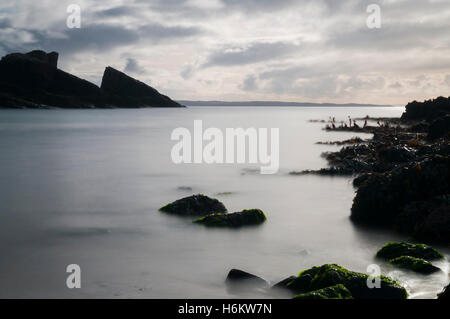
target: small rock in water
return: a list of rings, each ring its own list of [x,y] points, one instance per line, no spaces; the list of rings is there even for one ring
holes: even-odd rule
[[[445,258],[440,252],[433,248],[427,245],[423,244],[415,244],[403,242],[391,242],[393,243],[388,243],[379,250],[376,255],[378,257],[387,260],[391,260],[399,257],[406,256],[414,257],[423,259],[427,261],[441,259]]]
[[[267,288],[268,284],[265,280],[259,277],[244,271],[237,269],[232,269],[228,274],[225,282],[227,285],[235,287],[242,286],[246,286],[249,288]]]
[[[201,194],[180,199],[164,206],[159,209],[161,211],[169,214],[173,214],[183,216],[204,216],[210,214],[222,213],[226,213],[227,210],[223,203],[217,200]]]
[[[208,215],[200,218],[194,221],[194,223],[202,224],[208,227],[228,227],[235,228],[245,226],[257,225],[265,222],[267,218],[265,214],[261,210],[257,209],[251,209],[249,210],[243,210],[243,211],[230,214],[223,213],[215,214]]]

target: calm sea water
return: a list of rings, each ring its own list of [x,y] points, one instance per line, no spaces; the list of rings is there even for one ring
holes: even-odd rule
[[[309,267],[326,263],[337,263],[356,271],[365,272],[368,265],[375,263],[374,254],[386,241],[405,239],[399,235],[355,227],[349,219],[354,190],[350,178],[288,175],[291,170],[316,169],[327,166],[320,154],[325,151],[338,150],[335,146],[315,145],[316,141],[341,140],[352,137],[352,133],[329,133],[322,130],[324,124],[307,122],[311,119],[326,119],[330,116],[345,120],[349,116],[399,116],[404,108],[350,108],[346,107],[296,108],[193,107],[186,109],[99,110],[0,110],[0,298],[53,298],[208,298],[261,297],[265,295],[234,295],[227,291],[224,280],[230,268],[240,268],[275,282]],[[169,137],[175,127],[193,128],[193,120],[203,120],[204,127],[276,127],[280,128],[280,172],[275,175],[262,175],[251,165],[174,165],[169,154],[174,143]],[[261,227],[233,230],[208,229],[192,224],[190,220],[161,214],[156,210],[166,203],[195,193],[202,193],[221,199],[231,212],[248,208],[261,208],[268,216],[268,221]],[[413,297],[433,298],[447,281],[447,263],[440,263],[445,272],[427,277],[391,269],[386,265],[380,265],[385,273],[389,272],[406,286]],[[82,271],[82,288],[71,290],[66,287],[67,264],[79,264]]]

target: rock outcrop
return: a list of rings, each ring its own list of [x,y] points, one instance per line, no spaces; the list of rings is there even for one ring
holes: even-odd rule
[[[108,93],[114,105],[121,107],[126,107],[131,104],[137,107],[181,107],[180,104],[161,94],[155,89],[142,82],[139,81],[111,67],[106,67],[101,84],[101,89],[107,93]]]
[[[136,92],[134,88],[132,78],[126,77],[129,79],[127,87],[121,88],[121,82],[117,83],[115,93],[100,88],[94,84],[63,71],[57,68],[58,58],[58,53],[54,52],[47,53],[38,49],[25,54],[17,53],[8,54],[0,60],[0,108],[43,108],[47,107],[68,108],[100,108],[123,107],[131,108],[140,107],[180,107],[181,105],[160,94],[155,90],[147,86],[148,95],[131,96],[125,91]],[[134,80],[135,86],[140,88],[146,85]]]
[[[405,113],[401,116],[402,120],[425,120],[429,122],[433,121],[434,119],[442,117],[446,114],[450,114],[450,97],[438,97],[438,98],[421,102],[414,101],[407,104]]]

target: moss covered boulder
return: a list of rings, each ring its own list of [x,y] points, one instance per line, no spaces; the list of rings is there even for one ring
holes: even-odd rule
[[[381,288],[369,288],[367,283],[370,279],[368,275],[351,271],[335,264],[327,264],[322,266],[309,269],[302,272],[293,280],[286,285],[286,288],[297,294],[303,294],[329,287],[341,284],[347,288],[355,299],[403,299],[407,298],[407,293],[405,289],[393,280],[385,276],[380,276],[381,284]]]
[[[159,210],[166,213],[171,214],[183,216],[203,216],[211,214],[226,213],[227,211],[226,207],[220,201],[201,194],[198,194],[180,199],[166,205],[160,208]]]
[[[391,242],[393,243],[388,243],[384,246],[378,251],[376,256],[383,259],[387,260],[391,260],[399,257],[406,256],[414,257],[423,259],[427,261],[442,259],[445,257],[440,252],[433,248],[427,245],[423,244],[415,244],[404,242]]]
[[[429,274],[440,271],[440,268],[439,268],[435,266],[430,262],[420,258],[417,258],[409,256],[402,256],[391,260],[388,262],[390,263],[401,268],[407,269],[423,274]]]
[[[306,293],[297,295],[293,298],[296,299],[349,299],[353,299],[351,293],[344,285],[340,284],[334,286],[321,289]]]
[[[236,228],[245,226],[258,225],[265,222],[267,220],[265,213],[258,209],[248,209],[243,211],[230,214],[222,213],[208,215],[200,218],[194,221],[194,223],[202,224],[208,227],[227,227]]]

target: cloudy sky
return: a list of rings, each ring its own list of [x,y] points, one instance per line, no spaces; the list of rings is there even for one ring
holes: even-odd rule
[[[83,0],[23,0],[0,1],[0,54],[35,49],[60,51],[60,68],[99,85],[105,65],[110,65],[147,83],[175,99],[216,100],[277,100],[292,101],[384,103],[402,105],[413,99],[421,100],[441,95],[450,96],[450,0],[444,0],[163,0],[121,0],[105,1]],[[381,29],[368,29],[367,24],[367,6],[374,3],[381,7]],[[74,3],[81,7],[81,29],[69,29],[66,24],[68,6]]]

